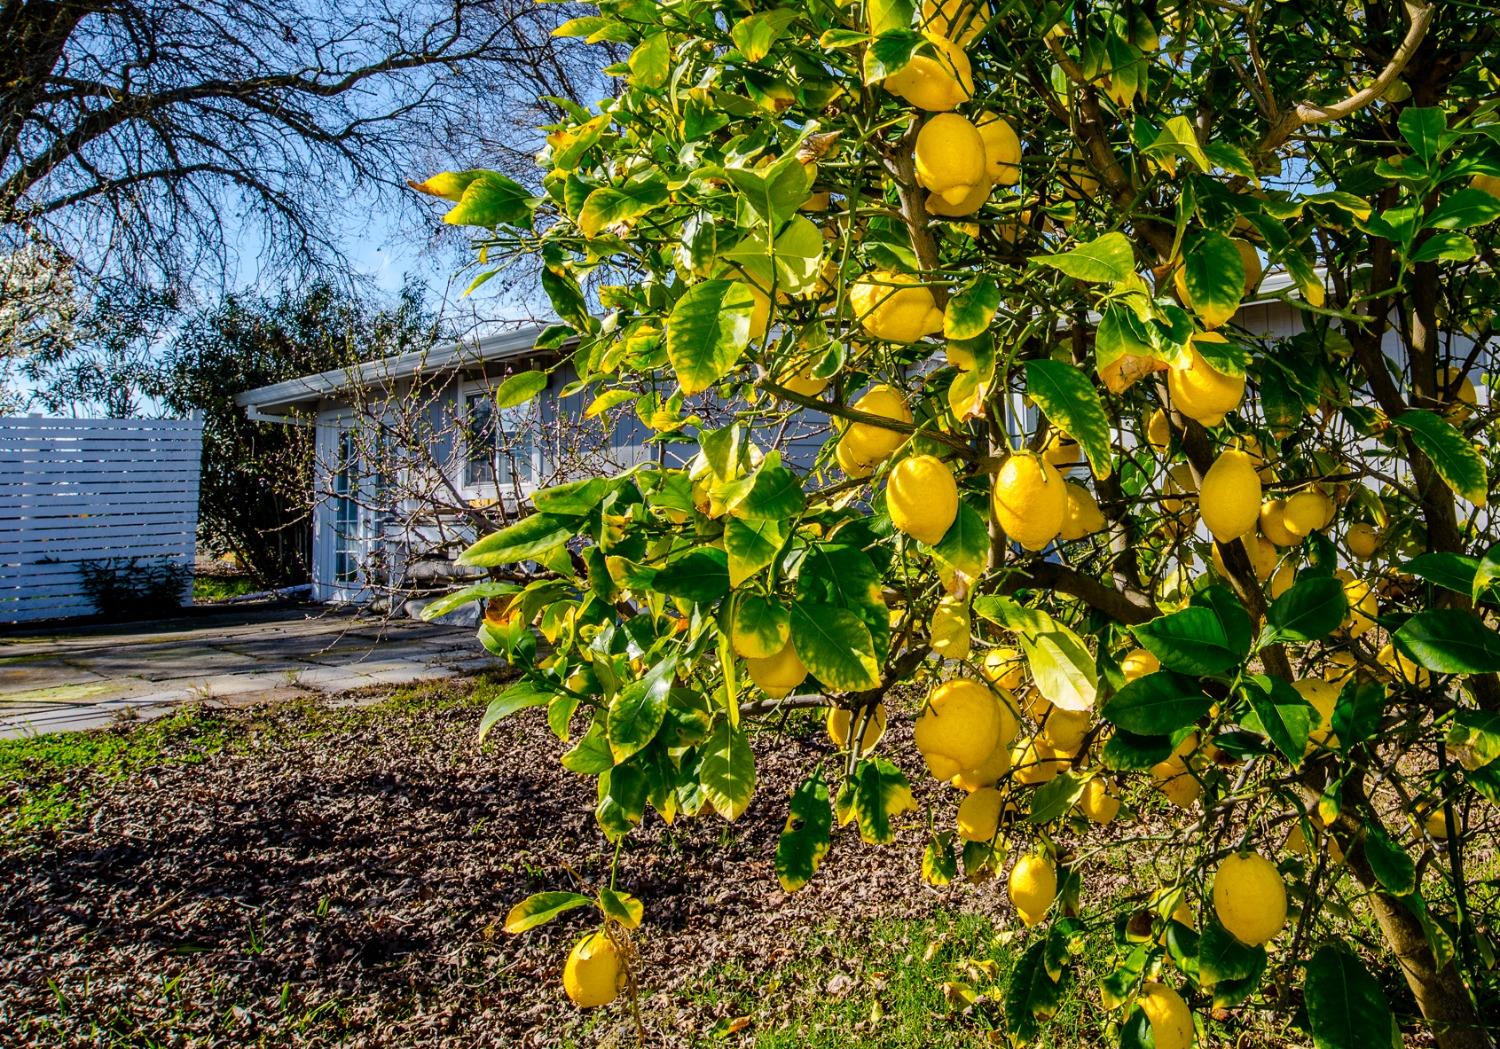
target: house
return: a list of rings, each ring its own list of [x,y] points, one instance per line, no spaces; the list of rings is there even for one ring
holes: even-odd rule
[[[236,400],[253,419],[315,428],[313,547],[314,600],[326,602],[393,602],[446,588],[466,573],[453,559],[483,530],[523,511],[531,490],[589,474],[612,474],[649,459],[677,465],[696,451],[696,444],[652,441],[654,433],[631,412],[608,428],[583,417],[594,392],[574,389],[576,377],[557,352],[536,347],[543,328],[529,327],[472,341],[462,341],[283,382],[243,393]],[[1271,273],[1235,318],[1235,325],[1264,340],[1286,338],[1303,331],[1302,313],[1283,296],[1292,284],[1283,273]],[[807,411],[796,426],[757,442],[780,447],[789,464],[809,468],[830,431],[828,419]],[[546,389],[527,404],[495,413],[493,392],[508,376],[539,367],[553,367]],[[1018,396],[1012,418],[1034,422]]]

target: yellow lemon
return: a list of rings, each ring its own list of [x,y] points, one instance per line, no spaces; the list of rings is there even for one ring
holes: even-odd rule
[[[1089,711],[1070,711],[1054,708],[1047,716],[1042,727],[1042,735],[1055,751],[1061,754],[1075,755],[1081,746],[1089,728],[1091,719]]]
[[[1198,746],[1197,733],[1191,733],[1180,742],[1168,758],[1152,766],[1150,772],[1156,787],[1175,805],[1182,808],[1189,808],[1202,793],[1202,785],[1193,773],[1189,764],[1189,758]]]
[[[1096,777],[1087,781],[1077,804],[1079,809],[1089,821],[1099,825],[1108,825],[1117,815],[1121,806],[1120,799],[1111,792],[1104,780]]]
[[[986,652],[980,668],[980,673],[992,687],[1008,692],[1012,692],[1019,688],[1024,680],[1025,664],[1020,654],[1014,648],[1004,647],[995,647]]]
[[[1191,464],[1184,462],[1171,467],[1167,470],[1164,486],[1165,491],[1176,494],[1197,493],[1197,483],[1193,475]],[[1162,498],[1162,508],[1171,514],[1179,514],[1184,510],[1185,502],[1182,498]]]
[[[866,333],[877,339],[895,342],[914,342],[943,329],[943,312],[937,308],[931,292],[912,274],[889,271],[875,271],[853,282],[849,292],[849,301],[855,317]]]
[[[1016,744],[1012,754],[1012,777],[1017,784],[1037,786],[1050,782],[1067,767],[1067,756],[1060,753],[1045,736],[1039,734]]]
[[[893,524],[897,529],[930,546],[938,544],[953,524],[958,512],[958,489],[952,473],[942,461],[932,455],[919,455],[902,460],[890,473],[886,491],[886,505]]]
[[[1220,372],[1207,362],[1195,345],[1186,366],[1169,368],[1168,373],[1168,386],[1173,408],[1206,426],[1217,426],[1222,420],[1224,415],[1238,407],[1244,396],[1246,381],[1244,375],[1234,376]],[[1204,333],[1194,337],[1195,343],[1228,341],[1222,336],[1215,333]]]
[[[1050,433],[1042,451],[1043,456],[1055,467],[1063,468],[1081,465],[1084,460],[1083,452],[1079,444],[1060,430],[1054,428]]]
[[[1001,740],[985,761],[975,768],[962,771],[951,779],[952,785],[967,792],[971,792],[993,786],[1010,771],[1011,765],[1010,741],[1014,738],[1014,731],[1008,739],[1002,731]],[[1014,725],[1013,714],[1011,720]]]
[[[857,422],[850,425],[841,439],[841,444],[846,445],[851,459],[857,462],[872,465],[881,462],[906,440],[907,433],[870,423]],[[902,392],[888,385],[877,385],[869,390],[852,405],[855,410],[908,424],[914,420]]]
[[[1301,680],[1293,683],[1295,690],[1316,710],[1320,720],[1309,735],[1308,750],[1324,745],[1333,745],[1336,741],[1336,737],[1332,735],[1332,718],[1340,688],[1323,680],[1314,678]]]
[[[926,708],[915,722],[915,742],[934,776],[941,780],[950,780],[964,770],[978,767],[988,758],[998,742],[1001,728],[999,712],[994,694],[982,684],[968,679],[956,679],[939,684],[931,693]]]
[[[974,84],[970,62],[962,47],[944,36],[928,33],[924,37],[933,49],[934,55],[918,53],[903,67],[882,80],[886,89],[919,109],[931,112],[951,111],[972,97]]]
[[[1212,898],[1216,914],[1222,926],[1241,942],[1249,946],[1259,946],[1274,938],[1286,924],[1287,902],[1284,882],[1274,863],[1255,853],[1230,855],[1220,865],[1214,876]]]
[[[1164,984],[1154,981],[1148,981],[1142,985],[1138,1003],[1151,1027],[1153,1041],[1156,1049],[1188,1049],[1194,1044],[1195,1034],[1191,1013],[1186,1003],[1176,991]]]
[[[1059,536],[1067,513],[1068,497],[1065,484],[1055,468],[1043,459],[1029,454],[1013,454],[1007,458],[997,474],[992,495],[992,504],[995,515],[1006,535],[1029,550],[1040,550]]]
[[[1005,795],[992,787],[984,787],[972,792],[960,803],[957,814],[957,827],[959,836],[963,841],[986,842],[993,840],[997,832],[999,820]]]
[[[1340,684],[1358,671],[1360,665],[1358,659],[1351,653],[1347,651],[1336,651],[1329,654],[1328,663],[1323,672],[1323,679],[1333,684]]]
[[[1348,526],[1345,538],[1350,553],[1358,559],[1367,560],[1372,559],[1380,545],[1380,533],[1371,525],[1360,521]]]
[[[926,198],[925,207],[929,213],[937,216],[957,218],[972,215],[988,200],[992,188],[987,181],[970,187],[966,195],[957,201],[951,201],[944,197],[934,194]]]
[[[850,477],[868,477],[876,470],[872,465],[855,458],[854,453],[849,450],[849,443],[846,439],[847,435],[839,438],[839,443],[834,446],[834,457],[837,461],[841,470]]]
[[[592,1008],[607,1005],[617,997],[624,974],[618,950],[613,943],[604,933],[595,931],[586,935],[577,942],[568,955],[563,972],[563,983],[566,994],[575,1005],[584,1008]]]
[[[1068,498],[1067,509],[1060,535],[1064,541],[1073,541],[1102,530],[1106,527],[1106,522],[1092,493],[1080,484],[1070,481],[1066,485]]]
[[[1482,190],[1493,196],[1500,197],[1500,175],[1489,175],[1480,173],[1473,176],[1470,181],[1471,187]]]
[[[1154,654],[1143,648],[1136,648],[1125,655],[1121,662],[1121,670],[1127,683],[1134,681],[1148,674],[1157,672],[1160,668],[1160,662]]]
[[[1376,661],[1385,667],[1394,680],[1420,688],[1426,688],[1431,680],[1429,672],[1402,653],[1396,652],[1392,643],[1388,642],[1377,652]]]
[[[1203,478],[1199,494],[1199,510],[1204,522],[1217,540],[1223,543],[1250,532],[1259,520],[1262,501],[1262,486],[1253,460],[1245,451],[1229,450],[1220,454]]]
[[[914,155],[916,179],[921,186],[951,204],[957,204],[970,195],[974,187],[988,181],[985,144],[979,132],[969,120],[955,113],[937,113],[924,122],[916,139]]]
[[[1008,879],[1008,893],[1011,901],[1027,925],[1033,925],[1042,918],[1055,900],[1057,891],[1057,875],[1054,865],[1047,858],[1029,853],[1019,858],[1014,865]]]
[[[805,397],[817,397],[824,392],[830,384],[831,378],[817,378],[812,373],[812,366],[810,365],[800,370],[791,372],[776,379],[776,383],[787,390]]]
[[[1272,601],[1276,600],[1289,590],[1295,584],[1296,570],[1290,561],[1277,568],[1269,581],[1267,592]]]
[[[1473,382],[1459,368],[1446,367],[1439,370],[1437,376],[1439,398],[1451,396],[1452,400],[1445,413],[1451,421],[1460,422],[1465,421],[1477,405],[1476,389]]]
[[[970,43],[985,27],[986,17],[975,0],[922,0],[922,28],[930,33],[938,34],[964,45]]]
[[[943,658],[954,659],[965,659],[969,655],[971,644],[971,623],[967,599],[954,596],[946,596],[938,602],[930,628],[930,637],[933,651]]]
[[[1276,548],[1270,541],[1252,534],[1241,537],[1240,544],[1250,562],[1256,577],[1259,581],[1264,582],[1271,578],[1277,569],[1278,555]],[[1227,579],[1230,575],[1219,546],[1212,548],[1211,557],[1214,565],[1219,574]]]
[[[798,656],[792,644],[789,640],[777,654],[765,658],[745,660],[752,682],[773,699],[783,698],[802,683],[807,676],[807,669]]]
[[[1260,529],[1263,536],[1277,546],[1286,547],[1298,545],[1302,539],[1288,531],[1285,522],[1286,501],[1278,498],[1271,498],[1263,503],[1260,512]]]
[[[1244,239],[1233,237],[1233,241],[1240,254],[1245,274],[1244,293],[1247,296],[1259,286],[1263,273],[1263,268],[1258,254],[1254,246]]]
[[[1300,540],[1313,532],[1325,527],[1332,515],[1332,503],[1323,493],[1315,489],[1305,489],[1293,495],[1286,501],[1283,519],[1285,529]]]
[[[1157,408],[1149,418],[1146,431],[1147,444],[1159,453],[1165,455],[1170,451],[1171,431],[1170,422],[1164,410]]]
[[[1345,582],[1343,590],[1350,609],[1343,625],[1349,637],[1354,638],[1360,637],[1377,625],[1379,610],[1377,591],[1367,580],[1355,580]]]
[[[1005,186],[1013,185],[1020,180],[1021,143],[1010,123],[995,113],[986,111],[979,114],[975,124],[985,146],[986,171],[992,184]]]
[[[834,707],[829,709],[826,722],[828,736],[835,746],[842,748],[849,746],[855,720],[852,711],[841,707]],[[885,733],[887,725],[887,712],[884,703],[877,702],[866,723],[864,732],[858,749],[861,754],[868,752],[876,746]]]

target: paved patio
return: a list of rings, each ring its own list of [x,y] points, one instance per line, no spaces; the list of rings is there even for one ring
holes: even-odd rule
[[[321,608],[237,610],[149,623],[0,634],[0,737],[97,727],[124,715],[154,716],[188,700],[236,705],[379,685],[396,685],[474,672],[496,664],[475,642],[472,627],[362,618]]]

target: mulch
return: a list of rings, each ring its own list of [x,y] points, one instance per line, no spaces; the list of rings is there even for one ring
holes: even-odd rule
[[[198,765],[164,765],[105,791],[88,823],[0,855],[0,1041],[16,1046],[238,1045],[471,1047],[635,1044],[623,1004],[593,1015],[572,1009],[559,986],[562,959],[591,919],[584,910],[517,937],[499,931],[509,907],[534,891],[574,888],[572,872],[593,883],[606,876],[612,850],[593,820],[594,781],[570,774],[557,763],[564,748],[533,709],[502,723],[482,752],[475,743],[479,709],[459,706],[339,719],[299,738],[300,707],[235,712],[242,742]],[[651,813],[620,858],[619,884],[645,902],[646,920],[640,938],[645,1021],[653,1045],[700,1044],[724,1007],[687,991],[716,964],[756,981],[802,949],[811,930],[858,926],[880,916],[920,917],[940,908],[1004,913],[1004,887],[993,883],[931,889],[918,876],[925,830],[910,816],[892,847],[863,846],[852,828],[836,829],[834,847],[814,882],[792,896],[780,890],[771,861],[791,789],[830,748],[819,729],[801,735],[757,735],[759,786],[749,810],[732,825],[710,814],[666,826]],[[938,789],[913,766],[914,747],[890,746],[921,794]]]

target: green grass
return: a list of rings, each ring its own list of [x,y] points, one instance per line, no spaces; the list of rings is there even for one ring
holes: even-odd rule
[[[249,577],[195,577],[193,584],[193,601],[198,602],[212,602],[256,592],[258,588]]]

